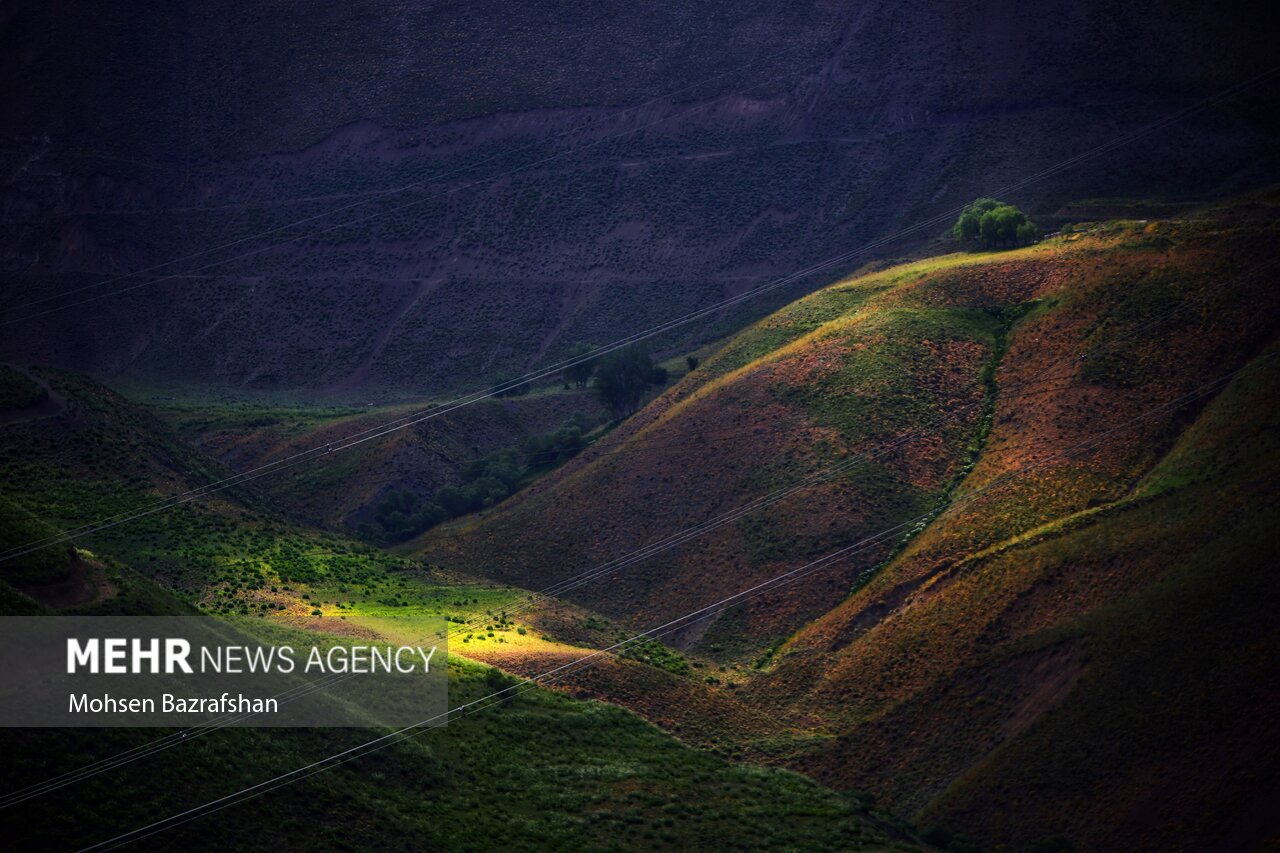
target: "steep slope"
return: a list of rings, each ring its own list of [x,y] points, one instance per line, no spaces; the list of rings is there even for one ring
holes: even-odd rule
[[[263,583],[259,565],[274,564],[285,574],[381,579],[405,562],[334,534],[307,528],[290,519],[267,495],[239,485],[152,515],[145,512],[171,498],[233,475],[231,470],[191,447],[149,410],[82,376],[50,369],[33,371],[63,404],[56,413],[0,425],[0,532],[4,551],[84,526],[143,513],[126,524],[113,525],[63,544],[0,565],[0,578],[45,600],[82,597],[85,580],[126,566],[163,585],[192,603],[199,601],[215,611],[239,610],[247,605],[234,594]],[[69,606],[88,602],[67,600]]]
[[[1175,223],[1119,223],[1014,252],[943,257],[842,282],[806,298],[734,337],[717,355],[583,457],[483,518],[425,535],[415,552],[433,561],[537,589],[784,488],[845,459],[851,467],[691,542],[569,592],[571,599],[637,625],[648,625],[685,613],[840,547],[943,507],[960,476],[968,489],[986,478],[1175,396],[1209,370],[1240,362],[1260,345],[1270,324],[1267,278],[1243,275],[1270,255],[1272,203],[1259,199]],[[1182,415],[1170,413],[1108,439],[1103,447],[1016,488],[1022,497],[1005,499],[1012,518],[973,510],[996,538],[1110,497],[1150,466]],[[863,574],[894,552],[895,536],[808,580],[704,620],[675,641],[743,661],[840,602]],[[885,611],[897,605],[883,575],[861,594]],[[1162,348],[1186,354],[1171,377],[1161,373]],[[952,555],[925,553],[923,565],[942,564]]]
[[[373,518],[375,505],[392,491],[406,489],[429,501],[443,485],[457,484],[467,463],[491,453],[521,448],[528,439],[551,433],[571,421],[584,425],[587,432],[605,420],[603,407],[596,394],[576,389],[479,402],[411,425],[341,453],[340,457],[260,481],[258,487],[296,516],[315,524],[352,531]],[[433,411],[433,403],[422,401],[412,405],[355,412],[349,409],[313,409],[263,405],[228,406],[213,401],[152,408],[198,449],[239,471],[371,431]]]
[[[1275,814],[1262,805],[1274,795],[1280,734],[1272,714],[1278,697],[1269,671],[1280,640],[1271,605],[1276,599],[1277,524],[1280,516],[1273,485],[1280,472],[1280,426],[1274,405],[1280,378],[1274,342],[1260,357],[1269,361],[1237,377],[1137,484],[1121,478],[1113,494],[1091,509],[1076,500],[1066,506],[1050,491],[995,496],[928,531],[870,586],[786,643],[775,670],[753,686],[759,700],[821,716],[839,737],[793,763],[830,784],[875,792],[890,807],[979,839],[1023,849],[1048,836],[1062,834],[1080,849],[1180,850],[1251,849],[1277,830]],[[994,537],[980,513],[1010,526]],[[1010,524],[1015,506],[1026,522]]]
[[[471,525],[428,534],[421,554],[430,560],[537,588],[694,524],[830,466],[898,439],[917,423],[950,408],[959,414],[877,459],[785,501],[770,512],[724,527],[693,545],[579,590],[572,597],[596,609],[642,622],[677,614],[711,598],[730,581],[744,585],[776,573],[778,568],[826,551],[844,536],[877,529],[923,511],[953,476],[982,415],[983,373],[997,345],[1001,319],[958,301],[932,307],[909,300],[917,271],[896,272],[824,291],[782,313],[779,334],[794,340],[732,370],[743,349],[776,333],[770,326],[749,332],[570,467]],[[796,600],[765,599],[746,616],[750,624],[725,631],[739,641],[788,631],[837,601],[860,568],[854,565],[844,576],[807,587]],[[891,394],[895,404],[871,412],[872,397]],[[886,552],[882,549],[859,567],[871,566]]]
[[[515,374],[564,354],[576,341],[604,342],[740,292],[1096,148],[1273,65],[1265,15],[1192,3],[952,3],[657,4],[641,14],[618,3],[588,17],[573,3],[513,11],[507,3],[422,4],[374,0],[329,10],[174,3],[147,9],[62,2],[14,4],[3,16],[5,134],[0,232],[10,320],[120,288],[128,293],[13,326],[0,345],[5,356],[122,378],[255,389],[303,388],[360,399],[416,396]],[[1074,200],[1102,196],[1183,200],[1240,191],[1275,179],[1275,86],[1263,85],[1028,187],[1013,200],[1043,216]],[[676,349],[736,329],[820,282],[810,281],[659,342]],[[175,259],[175,278],[149,285],[146,277],[98,282]],[[27,303],[85,286],[92,289],[36,306]]]

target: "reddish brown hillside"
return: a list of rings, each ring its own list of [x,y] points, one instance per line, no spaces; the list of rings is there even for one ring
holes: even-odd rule
[[[1235,335],[1209,335],[1186,353],[1188,372],[1158,383],[1145,382],[1160,348],[1132,341],[1125,350],[1106,349],[1106,339],[1146,319],[1148,306],[1170,307],[1189,281],[1199,288],[1228,276],[1247,256],[1233,257],[1224,240],[1250,244],[1207,220],[1173,226],[1125,226],[1064,238],[1029,250],[982,256],[957,256],[904,266],[830,287],[747,329],[700,369],[570,468],[472,524],[428,535],[420,549],[429,559],[538,589],[776,491],[838,461],[872,453],[877,458],[674,550],[576,589],[569,596],[593,608],[643,624],[679,615],[847,543],[928,512],[966,465],[982,437],[986,394],[999,386],[1017,390],[1001,408],[991,450],[966,483],[967,489],[1034,452],[1043,452],[1183,390],[1189,378],[1258,344]],[[840,601],[859,574],[888,555],[891,539],[843,566],[695,627],[682,638],[710,649],[733,642],[743,651],[757,648]],[[1171,427],[1155,421],[1143,431],[1118,435],[1084,465],[1078,460],[1022,489],[1045,489],[1051,496],[1024,524],[1085,505],[1130,480],[1153,461],[1148,441]],[[1218,322],[1228,328],[1261,320],[1237,300]],[[993,536],[1020,529],[1016,519],[987,518]],[[990,387],[983,376],[1008,336],[1008,349]],[[1203,311],[1172,318],[1164,334],[1191,327]],[[1123,377],[1091,382],[1094,372],[1120,370]],[[930,554],[924,561],[939,565],[949,554]],[[862,595],[877,595],[882,579]]]
[[[991,437],[975,469],[956,493],[960,505],[933,524],[864,588],[783,645],[772,671],[751,685],[751,701],[823,720],[839,737],[823,750],[793,757],[796,765],[834,785],[873,792],[900,812],[1020,849],[1059,829],[1083,849],[1196,849],[1225,833],[1255,840],[1264,829],[1244,794],[1267,767],[1257,750],[1275,750],[1280,732],[1264,723],[1269,691],[1263,671],[1280,638],[1261,601],[1273,600],[1276,452],[1274,335],[1280,311],[1273,271],[1247,275],[1275,244],[1273,231],[1221,228],[1221,219],[1134,230],[1017,328],[996,380],[1004,390],[1049,372],[1067,370],[1071,385],[1032,397],[1000,396]],[[1259,362],[1259,366],[1181,405],[1169,405],[1216,377]],[[1006,481],[997,478],[1035,460],[1035,471]],[[1152,791],[1151,779],[1177,779]]]
[[[1268,825],[1249,801],[1280,733],[1264,724],[1271,697],[1264,669],[1280,643],[1265,603],[1273,599],[1276,454],[1277,318],[1275,206],[1263,196],[1172,222],[1116,222],[1015,252],[951,257],[895,268],[821,290],[739,334],[695,372],[571,465],[481,519],[429,535],[418,544],[430,558],[536,589],[770,493],[835,460],[892,443],[890,453],[637,565],[621,568],[569,592],[571,598],[644,628],[693,610],[867,535],[926,515],[901,554],[888,539],[847,562],[703,621],[674,640],[743,663],[808,619],[736,693],[736,701],[778,719],[775,735],[743,734],[742,748],[808,772],[831,785],[873,793],[897,812],[992,845],[1024,850],[1060,833],[1081,849],[1198,849],[1218,838],[1257,839]],[[619,698],[641,708],[634,687],[618,685]],[[654,683],[658,698],[674,699],[679,691]],[[1178,782],[1150,790],[1167,773]]]

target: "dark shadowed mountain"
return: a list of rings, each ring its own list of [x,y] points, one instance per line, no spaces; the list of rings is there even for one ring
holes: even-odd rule
[[[601,343],[803,268],[1106,143],[1265,71],[1273,59],[1263,18],[1197,3],[1033,3],[661,3],[638,10],[627,4],[398,3],[166,4],[14,3],[0,15],[5,122],[0,148],[0,267],[5,279],[3,356],[122,380],[381,397],[474,384],[557,359],[579,340]],[[1195,200],[1258,185],[1276,173],[1275,86],[1264,81],[1128,144],[1020,189],[1010,197],[1051,228],[1062,206],[1102,196],[1146,203]],[[672,351],[722,334],[828,280],[837,269],[667,335],[657,344]]]

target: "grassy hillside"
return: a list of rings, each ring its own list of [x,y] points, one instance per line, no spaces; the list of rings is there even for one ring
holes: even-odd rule
[[[1269,603],[1275,600],[1277,506],[1270,486],[1277,474],[1279,424],[1269,403],[1280,388],[1280,371],[1274,360],[1233,382],[1139,481],[1114,499],[1081,511],[1065,511],[1043,498],[1022,505],[1050,520],[991,544],[972,518],[932,529],[869,588],[787,643],[774,670],[756,689],[823,715],[840,735],[821,751],[798,757],[794,764],[835,785],[877,791],[892,808],[981,839],[1022,848],[1049,835],[1064,834],[1080,849],[1247,849],[1277,828],[1253,798],[1264,797],[1280,735],[1266,710],[1277,700],[1267,670],[1280,641]],[[918,576],[925,550],[957,546],[954,559]],[[891,589],[900,601],[890,616],[869,615]],[[985,500],[977,511],[1000,512]]]
[[[238,849],[469,849],[504,846],[602,850],[721,846],[728,848],[918,850],[909,827],[793,772],[731,765],[721,755],[689,748],[624,709],[541,690],[430,731],[407,743],[145,842],[143,848]],[[286,632],[308,631],[320,643],[352,641],[351,634],[412,643],[442,614],[459,623],[488,618],[519,600],[519,590],[425,573],[406,560],[286,520],[264,496],[234,490],[209,500],[0,565],[0,615],[68,612],[81,615],[206,612],[228,618],[252,633],[258,623]],[[215,478],[227,471],[183,443],[164,422],[93,382],[58,371],[38,371],[66,406],[56,415],[0,426],[4,450],[0,513],[0,549],[25,544]],[[244,730],[216,731],[52,793],[0,810],[0,830],[11,847],[48,849],[78,848],[343,750],[381,733],[361,730]],[[6,730],[0,733],[5,794],[172,733],[168,730]],[[449,664],[451,705],[482,697],[511,682],[476,660],[493,650],[533,649],[576,657],[583,651],[506,623],[459,639]]]
[[[721,757],[689,749],[621,708],[538,691],[423,734],[406,743],[141,843],[144,849],[252,849],[474,849],[496,846],[614,850],[717,846],[724,849],[847,850],[915,850],[909,829],[795,773],[729,765]],[[0,823],[10,844],[47,849],[78,848],[348,748],[378,733],[355,730],[239,730],[211,733],[77,785],[0,812]],[[168,733],[149,730],[9,730],[3,734],[6,790],[37,782]],[[489,694],[494,680],[480,667],[454,658],[450,663],[450,695],[454,705]]]
[[[900,814],[999,849],[1027,849],[1061,836],[1080,849],[1202,849],[1216,842],[1247,845],[1274,830],[1260,803],[1278,740],[1265,710],[1276,699],[1263,672],[1280,642],[1267,611],[1274,554],[1276,427],[1271,401],[1276,391],[1275,195],[1264,194],[1172,221],[1120,221],[1074,230],[1027,250],[932,259],[837,283],[735,335],[714,357],[585,455],[480,520],[423,536],[416,554],[535,589],[795,481],[825,463],[908,436],[880,458],[636,566],[618,569],[569,596],[633,626],[657,624],[920,513],[942,513],[850,561],[686,630],[672,642],[729,664],[717,681],[743,721],[762,710],[778,720],[770,733],[744,725],[724,731],[745,754],[793,766],[837,787],[873,793]],[[675,728],[661,707],[683,688],[615,676],[591,687]],[[1205,382],[1258,363],[1223,388]],[[1033,473],[1002,478],[1034,462]]]
[[[80,376],[43,369],[40,374],[66,403],[58,413],[0,427],[4,438],[0,495],[11,528],[6,547],[42,538],[25,534],[65,530],[148,509],[168,497],[229,476],[232,471],[192,448],[149,411]],[[304,528],[290,521],[264,497],[244,488],[234,488],[77,539],[75,546],[123,562],[192,601],[203,599],[216,610],[241,610],[248,606],[242,594],[267,586],[268,576],[288,581],[333,576],[353,583],[380,579],[405,563],[333,534]],[[67,544],[26,557],[45,566],[67,561]],[[3,563],[0,572],[22,571],[23,561]]]
[[[872,453],[875,458],[697,540],[571,593],[576,601],[641,625],[669,618],[713,600],[717,591],[747,586],[848,542],[939,507],[992,440],[972,477],[984,477],[1011,441],[1054,441],[1085,427],[1119,398],[1128,412],[1183,387],[1193,373],[1178,372],[1177,383],[1154,386],[1162,337],[1193,333],[1208,310],[1221,310],[1225,329],[1196,336],[1210,364],[1228,364],[1258,344],[1266,313],[1248,310],[1260,284],[1231,279],[1262,256],[1269,225],[1230,223],[1236,213],[1222,212],[1176,223],[1118,224],[1058,238],[1027,250],[931,259],[843,282],[803,299],[732,338],[714,357],[599,445],[525,494],[472,523],[425,534],[416,552],[432,561],[536,589],[794,483],[834,463]],[[859,576],[890,554],[892,540],[807,583],[764,597],[685,638],[742,659],[841,601]],[[1117,436],[1106,469],[1049,481],[1061,506],[1082,505],[1151,464],[1145,441],[1175,428],[1168,422],[1148,426],[1145,434]],[[1217,288],[1213,298],[1116,350],[1107,344],[1177,303]],[[1003,385],[1018,389],[1010,411],[995,411]],[[1018,530],[1019,520],[991,516],[987,524],[1002,533]]]

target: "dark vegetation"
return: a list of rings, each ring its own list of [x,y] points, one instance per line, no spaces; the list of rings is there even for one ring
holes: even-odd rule
[[[685,657],[659,641],[650,639],[631,643],[626,646],[622,654],[625,657],[636,660],[678,675],[688,675],[692,670],[688,661]]]
[[[520,448],[496,451],[469,462],[461,470],[461,484],[442,486],[429,502],[409,488],[395,489],[375,505],[374,525],[365,523],[357,530],[363,539],[391,544],[411,538],[443,521],[494,506],[537,477],[567,462],[587,446],[588,418],[577,415],[552,432],[529,438]]]
[[[654,364],[650,355],[643,347],[632,345],[612,352],[601,358],[594,372],[595,386],[602,400],[617,418],[623,418],[635,412],[651,386],[662,387],[669,378],[666,369]]]
[[[565,358],[576,362],[563,369],[563,378],[566,389],[570,387],[585,388],[595,370],[595,359],[588,357],[596,348],[586,343],[580,342],[570,349]]]
[[[360,826],[358,847],[390,850],[576,847],[580,849],[749,848],[764,844],[773,849],[913,850],[904,832],[854,798],[836,794],[797,774],[734,766],[710,753],[691,750],[621,708],[537,691],[492,709],[451,721],[446,728],[425,731],[409,742],[219,813],[215,832],[202,820],[158,836],[166,847],[199,850],[276,850],[295,847],[303,836],[309,848],[325,849],[350,847],[352,827]],[[77,848],[349,747],[374,734],[358,730],[239,730],[224,730],[0,814],[7,841],[20,848]],[[134,729],[107,732],[81,729],[5,732],[7,778],[15,788],[141,744],[166,732]],[[455,659],[450,662],[450,692],[453,705],[479,698],[510,679],[494,670]]]

